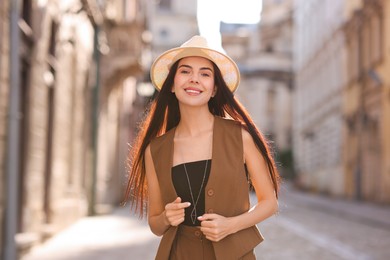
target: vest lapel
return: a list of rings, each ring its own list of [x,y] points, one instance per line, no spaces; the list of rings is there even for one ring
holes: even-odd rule
[[[175,200],[177,196],[172,180],[171,171],[173,164],[174,138],[176,128],[173,128],[164,135],[156,139],[151,145],[152,155],[155,166],[155,170],[158,178],[162,193],[162,197],[165,204],[171,202]]]
[[[218,138],[221,136],[220,131],[220,122],[221,118],[214,116],[213,136],[212,139],[212,160],[210,172],[208,181],[206,185],[205,190],[206,194],[209,189],[209,187],[215,187],[218,181],[218,177],[216,173],[216,168],[220,159],[219,157],[221,153],[217,153],[218,142],[222,141]],[[206,197],[205,206],[206,212],[207,210],[207,195]]]

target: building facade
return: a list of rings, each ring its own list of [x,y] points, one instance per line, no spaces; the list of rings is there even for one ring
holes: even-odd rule
[[[19,168],[18,175],[17,228],[16,240],[20,254],[71,224],[83,216],[101,213],[113,206],[118,206],[121,201],[126,178],[126,165],[129,145],[136,129],[135,122],[147,101],[137,93],[138,82],[142,80],[144,67],[142,61],[149,44],[145,38],[148,5],[142,1],[88,1],[82,0],[60,1],[26,1],[21,1],[19,29],[21,33],[19,54],[20,68],[19,125],[18,142],[19,154],[14,158],[8,158],[9,126],[9,99],[10,87],[9,74],[10,32],[9,1],[1,1],[0,6],[1,17],[0,22],[0,80],[1,84],[0,111],[0,222],[5,223],[5,198],[10,195],[5,184],[11,173],[7,172],[7,162],[17,161]],[[1,238],[7,237],[3,224],[0,228]],[[0,240],[2,247],[8,241]]]
[[[380,202],[390,202],[389,191],[390,184],[389,179],[390,174],[388,163],[390,157],[388,153],[389,147],[388,141],[389,131],[387,123],[390,114],[387,109],[389,101],[387,92],[390,82],[387,77],[389,66],[389,43],[390,34],[389,27],[389,4],[385,1],[361,1],[355,6],[347,6],[346,11],[347,21],[344,28],[346,39],[347,61],[347,72],[348,78],[343,95],[344,99],[343,114],[345,120],[344,129],[344,165],[346,185],[346,193],[348,197]]]
[[[7,124],[3,123],[7,120],[7,114],[8,102],[9,90],[7,86],[9,85],[9,26],[9,0],[5,0],[0,2],[0,36],[1,34],[0,43],[0,223],[4,223],[5,217],[5,209],[6,199],[4,190],[6,186],[5,180],[6,176],[5,172],[6,164],[6,152],[4,148],[7,144],[6,140]],[[3,248],[4,236],[2,235],[0,237],[0,257],[3,252]],[[0,225],[0,234],[4,234],[3,233],[3,225]]]
[[[106,1],[103,15],[105,19],[102,29],[105,35],[103,44],[107,49],[105,54],[101,56],[99,73],[101,89],[98,104],[98,116],[96,158],[95,172],[96,184],[96,195],[97,211],[104,211],[113,206],[118,206],[123,197],[123,189],[126,183],[128,174],[127,161],[129,146],[134,139],[139,121],[142,117],[149,97],[140,95],[140,87],[145,80],[145,76],[148,72],[148,59],[151,47],[149,27],[149,18],[148,14],[150,7],[147,1],[113,1]]]
[[[293,132],[294,154],[299,184],[304,188],[337,196],[383,202],[389,202],[389,189],[388,150],[388,119],[390,115],[387,109],[389,100],[386,96],[389,82],[384,70],[388,67],[388,58],[385,51],[388,46],[389,31],[387,25],[388,7],[386,1],[339,1],[335,3],[328,1],[305,1],[295,0],[294,13],[294,66],[295,78]]]
[[[294,7],[294,62],[295,82],[293,118],[293,138],[295,166],[298,173],[299,182],[302,187],[324,192],[341,195],[344,191],[344,184],[343,163],[341,155],[342,145],[342,90],[346,83],[346,76],[344,72],[345,62],[344,36],[342,28],[345,19],[343,15],[344,9],[343,0],[333,4],[329,1],[301,1],[297,0]]]
[[[383,178],[381,184],[384,186],[380,189],[383,190],[390,185],[390,160],[387,158],[390,158],[390,135],[387,133],[390,133],[390,75],[387,73],[390,69],[390,52],[385,50],[390,48],[390,20],[388,15],[383,17],[384,19],[383,23],[385,30],[384,34],[388,36],[384,38],[384,62],[378,67],[385,83],[381,86],[383,86],[383,91],[381,97],[381,101],[383,105],[383,114],[382,121],[383,119],[382,132],[382,144],[383,148],[382,153],[382,174]],[[383,12],[386,14],[390,14],[390,5],[387,1],[383,1]],[[390,195],[387,191],[380,200],[389,201],[390,199]]]

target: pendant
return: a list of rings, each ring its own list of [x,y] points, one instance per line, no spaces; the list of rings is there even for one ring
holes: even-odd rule
[[[196,209],[194,206],[194,208],[191,212],[191,219],[193,224],[195,224],[197,215]]]

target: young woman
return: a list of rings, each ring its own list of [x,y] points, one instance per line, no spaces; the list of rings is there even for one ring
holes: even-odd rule
[[[125,197],[133,202],[136,211],[143,215],[145,205],[148,205],[148,221],[153,234],[163,236],[155,259],[255,259],[254,248],[264,239],[255,225],[274,214],[278,207],[277,201],[279,176],[266,141],[254,124],[249,115],[233,94],[238,86],[240,77],[238,68],[234,61],[224,54],[208,47],[207,42],[203,37],[195,36],[179,47],[169,50],[158,57],[151,67],[151,78],[154,85],[159,91],[142,126],[132,151],[129,180]],[[250,209],[249,194],[250,183],[253,187],[257,198],[257,203]]]

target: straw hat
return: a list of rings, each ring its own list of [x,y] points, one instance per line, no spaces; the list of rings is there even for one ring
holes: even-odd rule
[[[185,57],[196,56],[207,58],[216,64],[220,70],[225,81],[230,90],[233,92],[237,89],[240,79],[240,75],[239,70],[235,62],[231,58],[224,54],[209,47],[206,38],[199,36],[194,36],[179,47],[171,49],[161,54],[152,64],[150,73],[152,82],[156,89],[160,90],[169,72],[170,67],[178,60]]]

